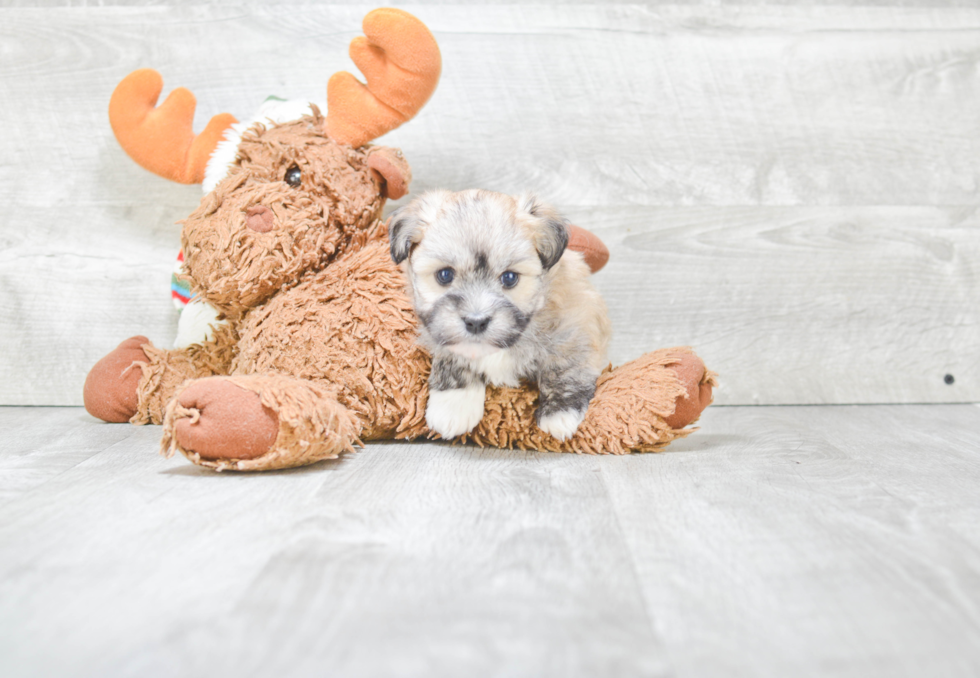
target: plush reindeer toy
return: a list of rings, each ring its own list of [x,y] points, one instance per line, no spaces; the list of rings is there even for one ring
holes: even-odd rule
[[[163,452],[179,451],[196,464],[219,469],[256,470],[290,467],[336,457],[364,441],[432,437],[424,422],[430,358],[417,344],[417,324],[401,271],[392,263],[382,211],[386,199],[404,196],[412,178],[400,151],[368,143],[414,116],[434,92],[442,66],[435,38],[419,20],[399,9],[380,9],[366,15],[363,36],[351,42],[350,56],[366,77],[366,86],[347,73],[337,73],[329,80],[326,116],[315,106],[296,119],[239,124],[228,114],[215,116],[199,136],[190,131],[195,101],[187,90],[176,90],[155,109],[163,82],[154,71],[136,71],[121,82],[111,100],[110,117],[119,143],[139,164],[168,179],[185,182],[212,181],[213,187],[183,224],[184,272],[197,299],[215,309],[209,332],[181,348],[161,349],[140,336],[127,339],[93,367],[85,383],[86,410],[103,421],[163,424]],[[585,419],[574,437],[560,442],[537,428],[533,417],[538,394],[532,386],[488,389],[484,420],[465,439],[484,445],[593,453],[618,453],[657,449],[692,430],[685,429],[711,400],[712,376],[688,349],[670,349],[648,354],[602,375]],[[603,248],[593,236],[577,230],[572,243],[601,261]]]

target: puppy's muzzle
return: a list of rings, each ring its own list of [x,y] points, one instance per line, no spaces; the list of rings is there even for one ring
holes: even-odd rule
[[[463,318],[464,325],[469,333],[475,335],[482,334],[487,328],[491,320],[491,316],[468,316]]]

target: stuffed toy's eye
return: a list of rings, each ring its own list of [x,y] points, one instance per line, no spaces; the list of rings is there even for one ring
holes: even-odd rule
[[[519,279],[519,275],[512,271],[506,271],[500,276],[500,280],[503,287],[508,289],[513,288],[517,284]]]
[[[443,286],[449,285],[454,279],[455,273],[453,269],[447,267],[436,272],[436,280]]]
[[[301,169],[296,165],[292,165],[286,172],[284,179],[287,184],[293,187],[299,187],[301,184]]]

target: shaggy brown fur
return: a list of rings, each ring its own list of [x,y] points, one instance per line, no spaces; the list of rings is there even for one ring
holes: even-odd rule
[[[244,140],[238,165],[185,222],[182,238],[188,275],[194,290],[218,308],[229,321],[210,342],[168,352],[145,344],[133,423],[164,423],[163,452],[181,452],[195,463],[219,469],[253,470],[291,467],[337,456],[363,441],[431,436],[425,425],[429,356],[416,344],[416,319],[400,273],[389,255],[386,229],[379,219],[384,202],[384,180],[368,167],[368,155],[391,149],[349,148],[324,137],[319,113],[272,129],[255,128]],[[603,374],[585,420],[573,438],[562,443],[536,428],[533,415],[538,392],[532,388],[489,388],[484,420],[466,439],[481,445],[587,453],[620,453],[657,449],[690,431],[684,428],[709,403],[713,377],[688,349],[673,349],[650,354]],[[119,402],[125,401],[125,385],[112,370],[99,372],[102,362],[93,369],[95,388],[120,390]],[[273,227],[264,233],[250,227],[248,216],[256,207],[272,211]],[[302,187],[294,188],[283,180],[293,165],[302,171]],[[670,420],[680,400],[688,405],[685,418]]]

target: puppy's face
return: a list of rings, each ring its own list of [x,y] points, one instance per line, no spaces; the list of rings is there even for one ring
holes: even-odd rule
[[[512,197],[479,189],[455,193],[440,191],[427,193],[392,215],[389,225],[392,257],[396,263],[407,262],[407,272],[419,320],[434,342],[470,359],[477,358],[514,345],[520,339],[534,314],[544,305],[549,279],[548,270],[558,262],[568,242],[567,225],[559,215],[530,196]]]

